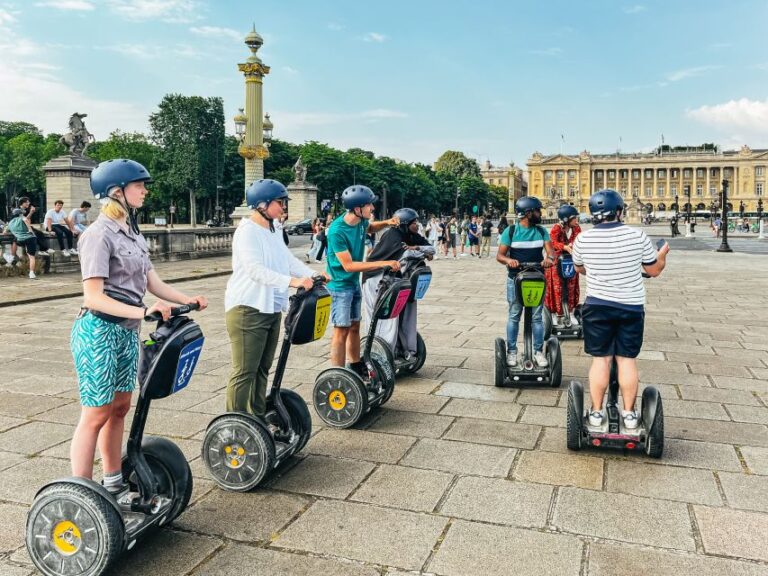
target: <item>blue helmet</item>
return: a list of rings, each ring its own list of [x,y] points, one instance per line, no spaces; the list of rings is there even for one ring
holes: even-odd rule
[[[515,206],[515,212],[520,216],[524,216],[528,213],[537,210],[541,210],[542,206],[541,202],[538,198],[530,196],[523,196],[516,201]]]
[[[567,224],[569,220],[573,217],[578,217],[579,214],[577,209],[573,206],[566,204],[558,208],[557,214],[558,218],[562,224]]]
[[[595,193],[590,197],[589,204],[589,209],[594,221],[598,223],[608,219],[618,219],[619,215],[624,209],[624,201],[621,195],[612,189],[604,189]]]
[[[354,185],[346,188],[342,193],[341,198],[344,206],[347,210],[351,210],[355,208],[362,207],[368,204],[372,204],[376,202],[378,198],[369,187],[361,185]]]
[[[144,166],[137,162],[129,159],[114,159],[108,161],[102,162],[91,172],[90,179],[90,185],[94,197],[101,199],[108,197],[110,191],[116,187],[123,188],[128,184],[132,182],[151,182],[151,177],[148,171]]]
[[[246,205],[251,209],[257,209],[262,204],[267,204],[273,200],[284,199],[289,199],[286,187],[281,183],[275,180],[269,179],[261,179],[251,183],[246,192]]]
[[[394,216],[398,218],[400,223],[399,226],[400,230],[405,233],[408,233],[408,228],[414,221],[418,220],[418,213],[412,208],[405,207],[400,209],[395,212]]]

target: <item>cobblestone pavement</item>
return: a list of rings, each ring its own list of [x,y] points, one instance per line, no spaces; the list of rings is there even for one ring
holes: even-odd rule
[[[595,450],[569,454],[565,447],[565,389],[497,389],[492,386],[492,340],[505,332],[504,270],[492,260],[436,260],[433,285],[420,307],[420,327],[430,354],[419,376],[400,380],[392,401],[351,430],[324,429],[316,418],[314,435],[301,457],[291,460],[267,486],[248,494],[227,493],[213,486],[199,458],[202,433],[209,420],[222,410],[230,354],[222,315],[224,276],[183,283],[186,291],[207,293],[212,309],[197,316],[207,337],[205,352],[189,390],[154,404],[147,432],[172,437],[189,457],[196,482],[191,506],[175,523],[129,553],[113,574],[203,575],[282,574],[384,575],[425,572],[444,575],[549,574],[557,575],[674,574],[768,574],[768,326],[766,322],[768,270],[764,256],[673,251],[665,276],[648,282],[646,338],[639,364],[642,383],[658,385],[665,401],[667,445],[662,460]],[[0,574],[18,576],[33,574],[23,543],[24,519],[35,492],[45,481],[68,474],[68,445],[79,410],[67,337],[80,300],[73,298],[3,308],[0,391]],[[287,384],[309,400],[314,376],[326,365],[329,331],[324,340],[293,350],[286,376]],[[578,341],[563,344],[565,377],[585,380],[590,361]]]

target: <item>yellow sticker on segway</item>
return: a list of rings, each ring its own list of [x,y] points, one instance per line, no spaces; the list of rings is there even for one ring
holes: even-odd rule
[[[346,398],[344,393],[340,390],[334,390],[329,394],[328,401],[329,405],[335,410],[342,410],[346,405]]]
[[[523,306],[528,307],[537,307],[541,302],[545,288],[545,282],[541,280],[522,280],[520,284]]]
[[[313,338],[315,340],[322,338],[326,330],[330,316],[331,302],[331,295],[319,297],[316,303],[315,318]]]
[[[56,549],[62,554],[67,556],[75,554],[79,550],[81,542],[81,535],[78,527],[72,522],[64,519],[56,524],[53,531],[53,542]]]

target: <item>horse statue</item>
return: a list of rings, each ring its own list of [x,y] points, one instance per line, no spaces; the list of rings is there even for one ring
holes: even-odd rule
[[[61,137],[59,142],[68,147],[70,156],[83,156],[88,146],[95,141],[95,137],[87,129],[83,120],[88,115],[75,112],[69,119],[69,125],[70,131]]]

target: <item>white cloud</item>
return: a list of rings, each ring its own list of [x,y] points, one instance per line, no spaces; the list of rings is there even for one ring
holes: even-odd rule
[[[547,56],[559,56],[564,51],[558,47],[552,47],[550,48],[544,49],[530,50],[529,52],[530,54]]]
[[[364,36],[363,40],[367,42],[371,42],[382,43],[389,38],[385,35],[380,33],[374,32],[370,32]]]
[[[191,27],[190,31],[194,34],[205,37],[222,38],[227,38],[239,42],[244,40],[246,34],[230,28],[211,26],[200,26],[198,27]]]
[[[200,58],[206,54],[195,47],[185,44],[178,44],[169,47],[156,45],[142,44],[118,44],[107,46],[97,46],[96,49],[109,51],[117,53],[127,57],[142,60],[157,60],[171,56],[183,58]]]
[[[11,24],[13,24],[16,20],[15,16],[10,12],[6,9],[0,8],[0,26],[5,26]]]
[[[95,9],[95,5],[91,2],[87,0],[47,0],[47,1],[35,3],[37,7],[48,7],[61,10],[76,11],[91,11]]]
[[[761,101],[742,98],[738,100],[731,100],[727,102],[710,106],[705,105],[695,109],[686,110],[687,117],[707,125],[726,131],[738,130],[750,133],[768,135],[768,99]]]
[[[276,111],[272,116],[274,122],[281,127],[281,131],[297,131],[310,126],[329,126],[363,122],[364,123],[373,123],[388,119],[398,119],[407,118],[408,114],[400,111],[385,109],[372,109],[358,112],[346,113],[316,112],[282,112]]]
[[[647,10],[647,7],[643,5],[636,5],[630,6],[623,8],[623,11],[627,14],[637,14],[643,12]]]
[[[200,5],[199,0],[106,0],[110,9],[120,16],[132,21],[159,20],[172,23],[189,23],[200,19],[199,11]]]
[[[669,82],[676,82],[684,79],[703,75],[710,71],[719,69],[723,66],[715,65],[707,65],[705,66],[693,67],[679,70],[666,74],[665,78]]]

